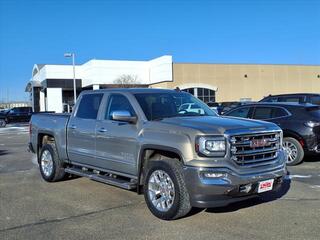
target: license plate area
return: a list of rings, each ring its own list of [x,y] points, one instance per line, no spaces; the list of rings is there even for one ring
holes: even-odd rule
[[[269,191],[273,189],[274,179],[267,179],[269,180],[265,180],[258,183],[258,193],[261,193]]]

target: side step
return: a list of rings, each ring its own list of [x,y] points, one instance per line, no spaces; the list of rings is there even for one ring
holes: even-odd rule
[[[100,174],[93,170],[93,171],[86,169],[85,170],[80,168],[71,167],[69,168],[65,168],[65,172],[76,175],[89,178],[89,179],[97,181],[111,185],[125,189],[130,190],[137,188],[137,182],[135,181],[133,182],[129,180],[129,181],[123,178],[116,178],[111,176],[105,175]]]

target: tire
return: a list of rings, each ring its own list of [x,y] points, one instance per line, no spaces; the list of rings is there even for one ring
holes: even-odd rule
[[[289,166],[293,166],[298,164],[301,163],[304,157],[304,151],[299,141],[294,138],[290,137],[285,137],[283,140],[283,146],[286,151],[288,155],[287,164]]]
[[[6,125],[6,123],[4,119],[0,119],[0,127],[5,127]]]
[[[62,161],[59,159],[56,147],[54,143],[50,143],[44,145],[41,150],[39,158],[39,164],[40,172],[42,176],[43,179],[48,182],[54,182],[62,180],[66,175],[63,165]]]
[[[182,171],[182,163],[175,159],[163,159],[161,160],[150,160],[147,164],[145,171],[144,191],[144,195],[146,203],[152,214],[161,219],[166,220],[171,220],[179,218],[184,216],[190,212],[191,208],[189,194],[186,187]],[[162,189],[163,195],[159,193],[155,194],[152,192],[152,184],[154,187],[158,183],[152,182],[155,178],[156,180],[155,176],[159,176],[159,174],[166,179],[163,179],[166,184],[174,187],[167,191]],[[168,200],[169,204],[166,205],[167,209],[158,210],[161,205],[156,207],[151,198],[153,194],[154,194],[154,201],[157,202],[155,199],[158,194],[162,197],[166,197],[165,194],[172,196],[173,195],[173,199]],[[159,195],[157,199],[160,199]]]

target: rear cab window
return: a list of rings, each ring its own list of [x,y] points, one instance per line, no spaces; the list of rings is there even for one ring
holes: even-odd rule
[[[86,94],[82,96],[80,102],[75,116],[78,118],[87,119],[96,119],[98,114],[98,113],[102,98],[103,98],[103,94],[102,93],[100,94]]]

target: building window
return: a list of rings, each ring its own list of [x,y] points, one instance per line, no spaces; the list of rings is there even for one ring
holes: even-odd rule
[[[215,102],[215,91],[211,90],[212,89],[202,88],[186,88],[188,89],[183,89],[181,90],[189,93],[193,95],[201,100],[206,103],[211,102]]]

